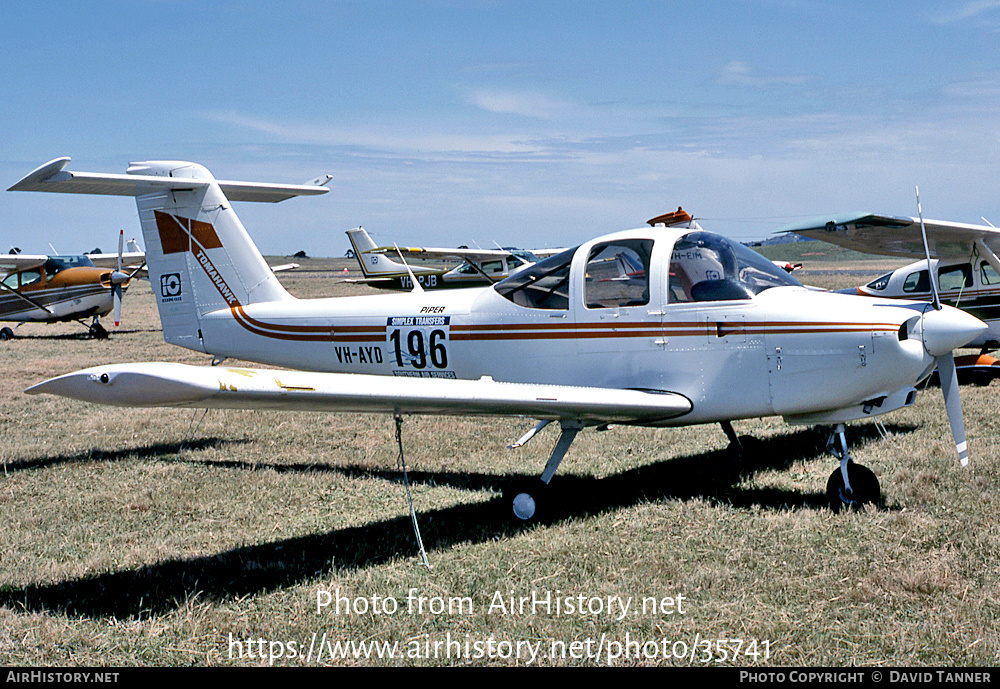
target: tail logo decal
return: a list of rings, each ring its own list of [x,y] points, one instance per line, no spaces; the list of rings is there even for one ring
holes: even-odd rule
[[[204,249],[222,248],[222,244],[212,224],[188,218],[180,217],[156,209],[155,218],[163,252],[167,254],[194,251],[195,243]]]
[[[239,300],[229,287],[206,253],[207,249],[222,248],[222,243],[212,224],[194,219],[182,217],[156,210],[155,217],[162,250],[165,255],[190,251],[194,254],[196,260],[202,267],[227,304],[232,308],[241,306]],[[171,298],[180,296],[180,276],[176,274],[161,276],[161,294],[165,299],[178,300]],[[177,293],[167,294],[168,285],[163,281],[176,276],[176,282],[169,288]]]
[[[179,273],[163,274],[160,279],[160,286],[162,302],[175,301],[181,300],[182,288],[181,277]]]

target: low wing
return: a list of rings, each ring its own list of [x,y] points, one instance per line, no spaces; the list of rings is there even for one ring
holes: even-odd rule
[[[471,380],[401,378],[353,374],[195,366],[173,363],[136,363],[94,367],[48,380],[25,390],[29,394],[48,393],[94,403],[118,406],[264,409],[310,411],[368,412],[477,416],[495,415],[550,420],[575,419],[590,425],[609,423],[651,424],[687,414],[693,406],[687,398],[677,393],[548,385],[503,383],[487,378]]]
[[[446,260],[458,260],[476,263],[491,260],[498,260],[519,253],[513,250],[497,249],[478,249],[407,247],[385,246],[368,250],[361,253],[380,253],[392,256],[402,254],[404,258],[415,258],[441,261]],[[540,259],[548,257],[565,251],[565,247],[550,249],[532,249],[524,251]]]
[[[0,254],[0,270],[2,270],[4,275],[41,266],[48,260],[48,255],[8,254]]]
[[[925,258],[919,219],[875,214],[854,214],[820,217],[784,228],[778,233],[794,233],[866,253],[914,258]],[[924,225],[932,258],[968,258],[973,246],[982,243],[995,254],[1000,250],[1000,230],[994,227],[924,219]]]

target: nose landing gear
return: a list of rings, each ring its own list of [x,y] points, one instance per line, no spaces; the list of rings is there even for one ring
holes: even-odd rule
[[[877,504],[881,497],[879,481],[874,473],[866,467],[854,463],[848,452],[844,424],[837,424],[832,432],[827,444],[827,451],[840,461],[840,467],[830,475],[827,486],[827,495],[831,510],[836,513],[844,509],[858,509],[867,504]]]

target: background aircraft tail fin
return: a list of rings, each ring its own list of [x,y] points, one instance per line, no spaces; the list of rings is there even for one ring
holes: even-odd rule
[[[393,275],[408,274],[407,266],[390,259],[385,253],[366,253],[378,247],[363,228],[360,227],[356,229],[348,230],[347,234],[352,245],[363,275],[367,278],[372,278]]]

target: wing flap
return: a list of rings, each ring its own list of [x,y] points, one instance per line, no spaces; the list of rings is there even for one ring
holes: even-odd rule
[[[51,393],[83,401],[116,406],[257,409],[340,412],[413,413],[419,414],[476,416],[495,415],[553,420],[579,419],[589,424],[612,423],[651,424],[691,412],[691,402],[680,393],[495,382],[491,379],[465,380],[401,378],[367,375],[199,366],[171,363],[136,363],[94,367],[45,381],[25,390],[29,394]]]

